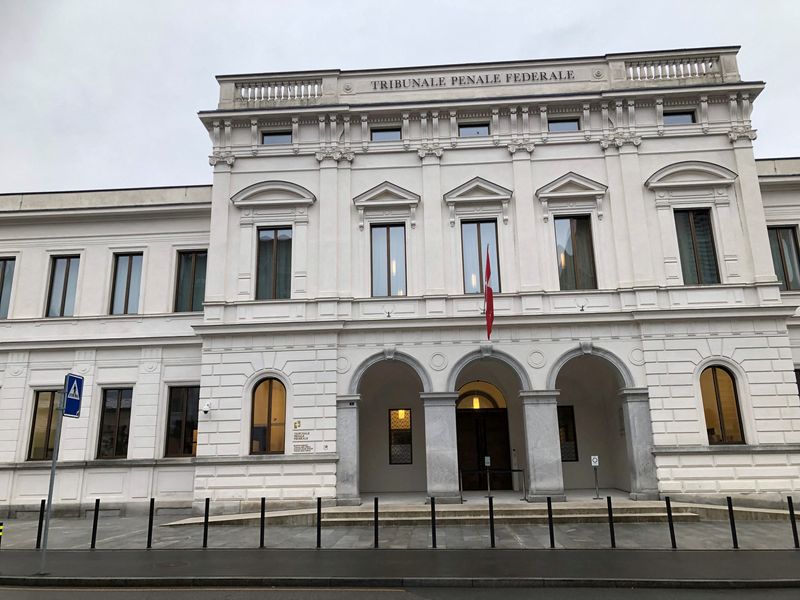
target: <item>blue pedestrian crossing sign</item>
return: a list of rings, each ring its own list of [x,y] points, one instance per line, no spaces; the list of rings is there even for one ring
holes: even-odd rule
[[[64,416],[74,418],[78,418],[80,414],[81,401],[84,381],[83,376],[72,374],[68,374],[65,379],[64,394]]]

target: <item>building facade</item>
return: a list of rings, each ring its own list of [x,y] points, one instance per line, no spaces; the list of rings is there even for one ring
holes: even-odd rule
[[[84,404],[79,419],[64,419],[55,500],[64,511],[91,504],[96,497],[123,510],[143,508],[151,496],[163,507],[191,508],[210,496],[218,510],[248,510],[261,501],[300,505],[319,497],[342,504],[358,503],[363,495],[406,492],[457,502],[462,490],[486,488],[485,456],[490,458],[492,489],[515,489],[529,500],[562,499],[593,485],[592,456],[600,457],[600,486],[627,491],[631,497],[717,500],[727,495],[770,504],[800,490],[800,404],[794,367],[800,363],[798,243],[800,220],[800,159],[754,160],[751,108],[765,84],[740,77],[736,46],[552,60],[392,69],[221,76],[219,106],[198,116],[211,137],[212,186],[3,195],[0,202],[0,501],[7,512],[35,507],[46,493],[55,427],[55,394],[69,370],[85,376]],[[495,329],[487,340],[483,296],[487,260],[494,297]]]

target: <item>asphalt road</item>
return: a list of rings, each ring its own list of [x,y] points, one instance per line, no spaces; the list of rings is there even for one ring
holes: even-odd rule
[[[106,598],[117,600],[349,600],[576,600],[727,600],[732,598],[746,600],[797,600],[798,590],[716,590],[551,588],[526,589],[522,588],[486,589],[464,588],[417,588],[409,590],[396,588],[310,589],[291,588],[243,589],[227,588],[155,589],[149,588],[126,590],[102,588],[68,589],[60,588],[46,589],[0,588],[0,596],[5,600],[98,600]]]

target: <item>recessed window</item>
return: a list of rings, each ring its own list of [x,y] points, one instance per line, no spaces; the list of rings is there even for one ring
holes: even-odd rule
[[[253,393],[251,427],[251,454],[280,454],[284,452],[286,401],[286,391],[284,385],[278,380],[274,378],[269,378],[260,382],[256,387]]]
[[[785,227],[768,227],[768,233],[775,272],[780,282],[781,290],[800,290],[800,261],[798,257],[798,246],[796,228],[792,226]]]
[[[489,136],[490,132],[489,123],[470,123],[468,124],[459,124],[458,129],[459,137],[476,137]]]
[[[744,444],[743,429],[734,376],[727,369],[717,366],[712,366],[705,369],[702,373],[700,379],[701,392],[709,444]]]
[[[60,256],[51,258],[50,288],[48,298],[48,303],[46,315],[50,317],[57,317],[72,316],[74,311],[79,263],[79,256]]]
[[[186,387],[169,387],[169,399],[167,433],[165,452],[166,457],[194,456],[196,452],[198,424],[199,386],[188,386]]]
[[[114,315],[127,314],[137,314],[141,283],[142,253],[133,254],[116,254],[114,272],[111,306],[110,313]]]
[[[391,409],[389,412],[389,433],[390,437],[389,442],[389,464],[395,465],[404,464],[412,464],[412,442],[411,413],[411,409]]]
[[[552,133],[565,132],[574,132],[580,130],[580,122],[578,118],[568,118],[564,119],[548,119],[548,131]]]
[[[257,272],[256,299],[285,299],[290,297],[291,285],[291,262],[292,228],[265,228],[258,230],[258,249]]]
[[[464,290],[465,294],[477,293],[484,293],[487,248],[491,264],[490,285],[495,293],[500,293],[500,279],[497,249],[497,242],[496,221],[474,221],[462,222],[462,253]]]
[[[101,417],[99,442],[97,455],[98,459],[111,458],[123,458],[127,456],[132,400],[132,388],[121,388],[119,389],[104,389]]]
[[[597,284],[595,270],[590,217],[585,216],[559,217],[554,219],[560,290],[597,289]]]
[[[376,128],[370,130],[371,141],[377,142],[386,141],[399,141],[402,139],[401,128]]]
[[[673,111],[663,113],[663,121],[666,126],[694,124],[696,122],[695,117],[695,111]]]
[[[271,145],[292,144],[292,131],[269,131],[267,132],[262,132],[262,144],[267,145]]]
[[[675,211],[677,234],[684,285],[699,285],[718,284],[720,281],[715,248],[711,220],[710,211],[706,209],[700,210],[681,210]]]
[[[557,413],[559,432],[561,455],[562,462],[577,462],[579,459],[577,446],[574,407],[570,405],[557,406]]]
[[[175,302],[175,312],[185,312],[202,311],[206,278],[207,250],[198,250],[196,251],[184,251],[178,252],[178,266]]]
[[[0,319],[6,319],[8,316],[10,301],[12,283],[15,265],[15,258],[0,258]]]
[[[371,231],[372,287],[372,296],[376,297],[385,296],[406,296],[405,232],[405,225],[372,225]]]
[[[51,460],[53,453],[58,414],[55,408],[56,391],[35,391],[35,397],[33,421],[28,456],[28,460]]]

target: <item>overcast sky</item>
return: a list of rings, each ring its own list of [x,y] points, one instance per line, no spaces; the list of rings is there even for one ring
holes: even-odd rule
[[[211,181],[209,140],[195,113],[215,107],[218,95],[215,74],[338,68],[345,69],[595,55],[616,52],[740,44],[739,65],[745,79],[767,81],[767,88],[755,103],[754,125],[760,132],[755,146],[757,157],[800,156],[800,124],[795,110],[800,54],[800,0],[661,0],[657,1],[477,0],[318,0],[0,0],[0,192],[38,191],[201,184]]]

